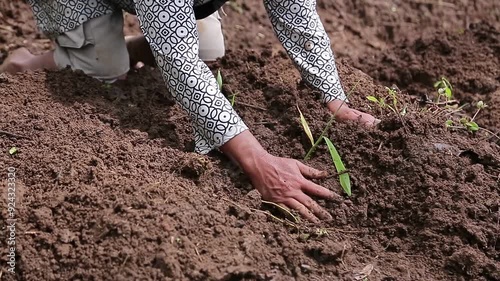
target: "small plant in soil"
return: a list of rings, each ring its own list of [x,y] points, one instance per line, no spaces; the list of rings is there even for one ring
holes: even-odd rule
[[[479,101],[476,105],[476,111],[472,118],[465,116],[460,118],[457,125],[454,124],[457,123],[450,119],[448,119],[445,123],[446,128],[457,129],[465,129],[470,132],[473,133],[478,131],[481,129],[477,123],[476,124],[475,120],[480,111],[485,109],[485,108],[489,106],[482,101]]]
[[[223,82],[222,76],[220,70],[220,68],[217,72],[216,79],[220,92],[222,90]],[[237,93],[233,93],[235,94],[231,95],[230,102],[231,106],[233,106],[234,108],[235,100]]]
[[[441,98],[445,97],[446,102],[448,102],[452,99],[453,95],[453,88],[450,82],[444,77],[441,78],[441,79],[434,83],[434,88],[436,88],[438,94],[436,103],[439,104],[441,99]]]
[[[483,131],[499,139],[500,137],[496,134],[487,129],[480,127],[476,121],[478,114],[483,110],[489,106],[482,101],[477,102],[475,106],[476,110],[472,117],[461,115],[456,117],[458,113],[462,111],[464,105],[459,107],[458,104],[452,105],[450,104],[459,102],[453,99],[453,88],[450,82],[445,78],[443,77],[433,85],[437,90],[438,97],[434,103],[430,102],[437,108],[434,112],[437,114],[443,113],[450,118],[445,121],[445,127],[448,129],[458,129],[465,130],[471,133],[475,133],[479,131]],[[444,96],[445,102],[440,101]],[[440,107],[443,103],[445,107]]]
[[[388,93],[387,97],[382,97],[378,98],[374,96],[367,96],[367,99],[372,102],[378,105],[380,109],[384,110],[388,109],[395,113],[396,115],[405,116],[407,112],[407,106],[404,106],[400,111],[399,107],[400,101],[399,103],[398,96],[398,90],[396,87],[388,88],[390,87],[385,87]],[[387,99],[389,99],[389,103],[386,102]]]
[[[309,126],[299,107],[297,106],[299,113],[300,117],[300,121],[303,128],[312,145],[312,146],[308,153],[306,154],[305,159],[306,160],[310,159],[310,157],[322,140],[325,140],[334,165],[339,176],[339,180],[342,187],[345,193],[349,196],[351,196],[351,188],[350,179],[349,175],[337,150],[329,138],[324,135],[330,127],[333,122],[335,114],[331,117],[325,128],[316,142],[315,141],[312,134]]]
[[[342,187],[345,193],[349,196],[351,196],[351,188],[350,177],[347,170],[344,165],[339,153],[332,142],[329,138],[325,136],[326,133],[330,128],[335,120],[335,117],[339,109],[343,106],[345,102],[358,85],[360,81],[357,81],[351,91],[347,94],[346,99],[344,99],[339,107],[330,118],[330,119],[325,126],[317,140],[315,141],[309,126],[299,107],[297,106],[298,112],[299,110],[300,121],[303,128],[312,145],[312,146],[305,156],[303,160],[309,160],[323,139],[327,145],[328,150],[330,154],[335,168],[339,176],[339,180]]]
[[[217,71],[216,79],[217,85],[218,83],[219,90],[222,90],[223,82],[221,73],[219,68]]]
[[[231,101],[230,99],[231,106],[233,106],[234,108],[235,100],[237,93],[235,93],[231,95]]]

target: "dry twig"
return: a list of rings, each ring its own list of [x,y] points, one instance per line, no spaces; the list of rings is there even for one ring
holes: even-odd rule
[[[0,135],[4,135],[10,137],[12,137],[21,139],[25,138],[23,139],[30,139],[29,137],[17,134],[2,130],[0,130]]]

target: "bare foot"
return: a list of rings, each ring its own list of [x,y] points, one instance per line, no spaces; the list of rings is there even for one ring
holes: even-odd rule
[[[35,56],[29,52],[29,50],[23,47],[18,49],[17,49],[10,54],[3,63],[0,67],[0,73],[4,72],[12,74],[24,71],[29,69],[29,63]]]

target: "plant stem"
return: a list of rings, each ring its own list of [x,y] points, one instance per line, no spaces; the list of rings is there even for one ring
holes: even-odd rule
[[[471,120],[472,123],[480,111],[481,109],[482,108],[478,108],[478,109],[475,113]]]
[[[338,112],[343,105],[344,105],[346,101],[354,90],[356,89],[360,82],[360,80],[358,80],[354,85],[352,89],[350,90],[341,104],[336,110],[329,120],[314,144],[307,153],[305,157],[304,156],[304,160],[309,160],[312,155],[315,151],[323,139],[323,137],[330,128],[334,121],[335,121],[335,117]]]
[[[484,128],[479,128],[479,129],[484,131],[492,135],[492,136],[489,137],[490,139],[494,137],[498,139],[499,140],[500,140],[500,136],[489,130]]]

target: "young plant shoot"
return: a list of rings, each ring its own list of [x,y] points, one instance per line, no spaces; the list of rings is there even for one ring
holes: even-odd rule
[[[325,137],[323,137],[330,153],[333,162],[337,172],[339,176],[339,180],[342,187],[345,193],[349,196],[351,196],[351,186],[350,177],[348,173],[345,171],[347,171],[339,154],[337,150],[329,138]]]
[[[221,74],[220,69],[217,71],[216,80],[219,87],[219,90],[222,90],[223,83]]]
[[[223,82],[222,76],[220,70],[220,68],[217,72],[216,79],[219,89],[220,90],[222,90]],[[231,96],[230,103],[234,108],[235,100],[237,93],[236,93],[232,95]]]
[[[476,124],[475,120],[480,111],[488,107],[483,101],[479,101],[476,105],[477,110],[476,111],[472,118],[468,117],[464,117],[460,118],[459,123],[462,126],[454,126],[454,121],[450,119],[445,122],[446,129],[447,128],[452,128],[465,129],[471,133],[479,131],[481,129],[477,123]]]
[[[361,81],[357,81],[351,91],[347,94],[346,98],[339,107],[330,118],[325,127],[316,141],[315,141],[309,126],[305,118],[297,104],[297,108],[300,116],[300,121],[304,131],[306,134],[312,145],[311,149],[307,153],[304,159],[309,160],[312,154],[317,148],[323,139],[324,139],[329,151],[332,158],[333,163],[339,176],[339,180],[342,187],[345,192],[348,196],[351,196],[351,187],[350,178],[339,154],[335,147],[329,138],[325,137],[326,133],[332,125],[335,120],[335,117],[338,111],[344,104],[347,99]]]
[[[314,146],[314,137],[313,139],[312,133],[308,124],[300,109],[297,104],[297,108],[300,115],[300,121],[302,126],[304,130],[304,131],[309,139],[312,145]]]
[[[367,96],[366,99],[378,105],[380,109],[388,109],[395,113],[397,115],[405,116],[407,112],[407,108],[406,106],[401,110],[399,110],[398,105],[399,103],[397,95],[397,90],[393,89],[394,88],[385,87],[388,92],[388,97],[392,100],[391,104],[386,103],[386,99],[387,98],[383,97],[378,98],[374,96]]]
[[[453,88],[450,82],[444,77],[443,76],[440,80],[434,83],[434,88],[436,88],[438,93],[438,95],[436,103],[440,102],[441,97],[445,96],[446,101],[450,101],[452,98],[453,94],[452,89],[453,91]]]

